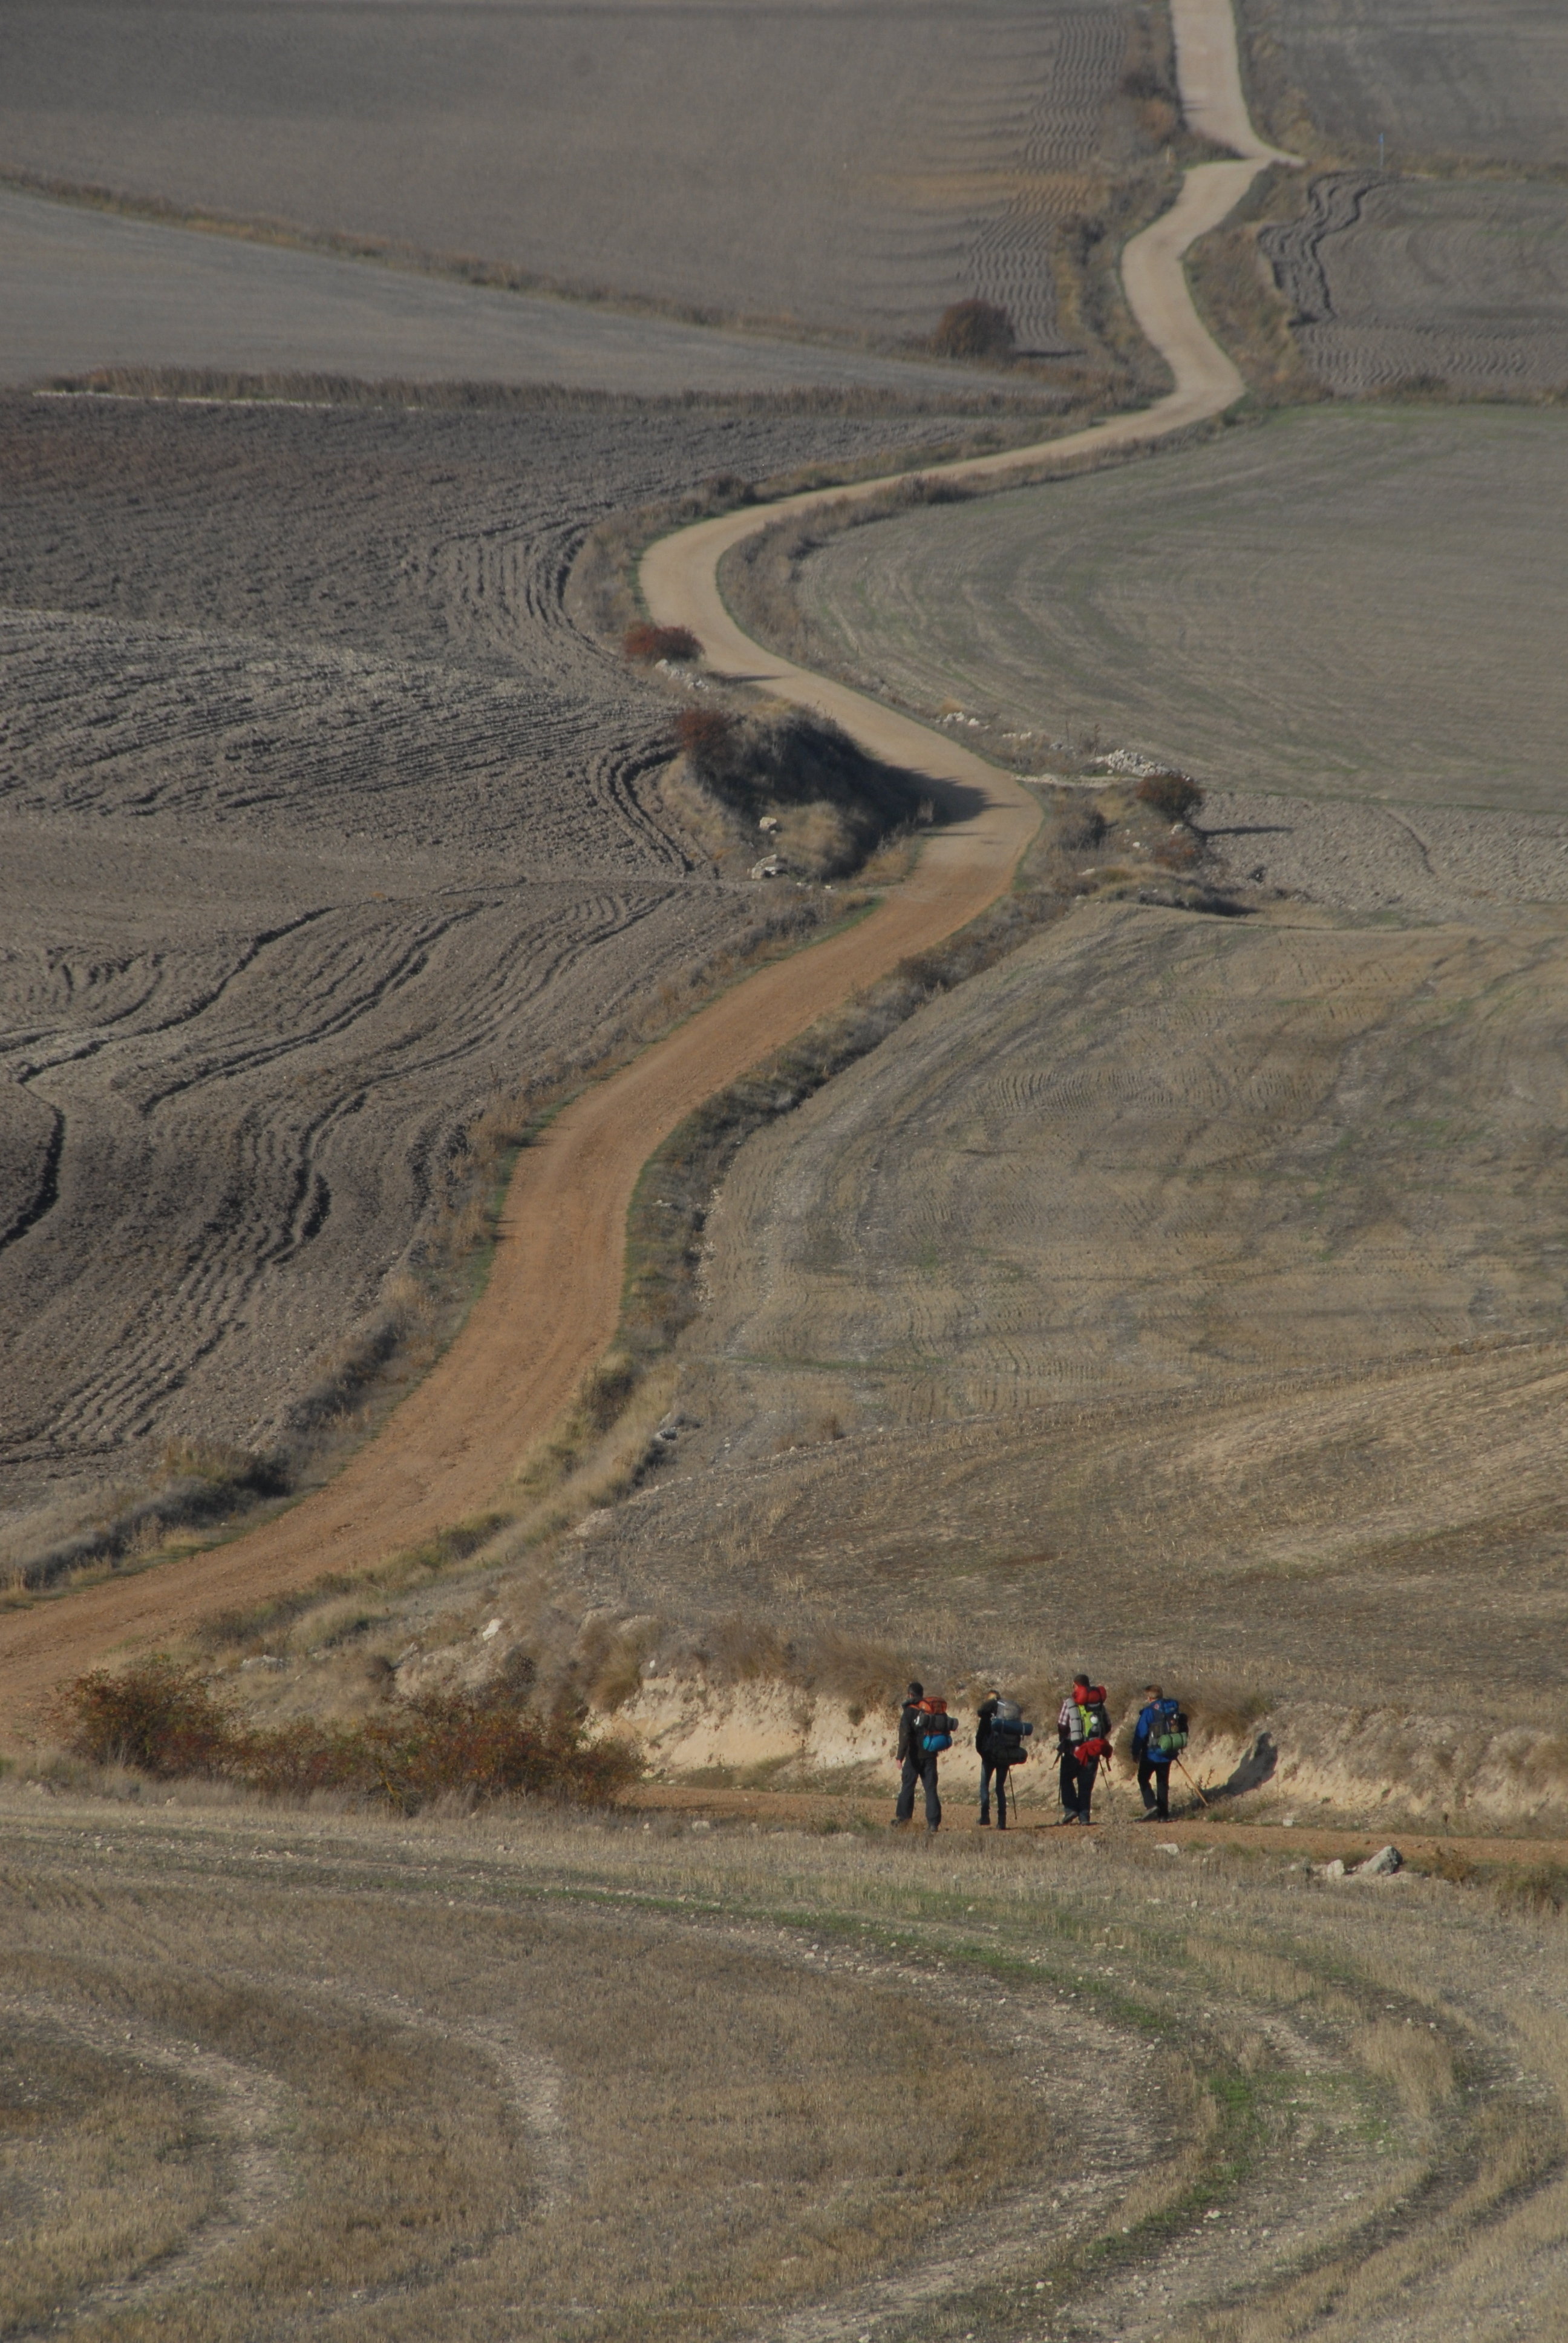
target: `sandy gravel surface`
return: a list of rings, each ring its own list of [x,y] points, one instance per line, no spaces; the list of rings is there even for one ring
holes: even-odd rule
[[[194,232],[39,198],[0,186],[0,381],[20,385],[112,365],[340,374],[372,379],[549,382],[653,397],[687,391],[754,391],[824,385],[873,387],[940,397],[954,378],[952,369],[824,343],[802,345],[568,301],[501,292],[328,256]],[[983,369],[965,367],[957,378],[966,392],[990,383]]]
[[[5,1397],[0,1483],[12,1546],[33,1549],[148,1468],[175,1436],[269,1446],[340,1345],[378,1324],[390,1279],[418,1262],[449,1196],[457,1130],[487,1100],[645,1004],[651,989],[741,945],[760,915],[756,891],[716,882],[670,827],[651,785],[668,757],[668,706],[573,629],[559,599],[569,558],[595,513],[723,468],[769,469],[822,449],[886,445],[889,427],[647,414],[480,416],[17,402],[0,407],[7,528],[0,566],[0,822],[5,833],[4,1194],[0,1212]]]
[[[1137,143],[1133,108],[1117,95],[1134,11],[1114,0],[1051,0],[1026,10],[981,0],[932,9],[917,0],[866,0],[807,11],[739,5],[557,8],[523,0],[462,12],[437,4],[278,10],[243,0],[199,9],[89,0],[13,0],[0,103],[0,164],[55,179],[503,264],[565,284],[651,297],[710,314],[786,319],[879,338],[928,335],[946,305],[970,293],[1014,302],[1021,337],[1032,347],[1061,349],[1079,338],[1058,322],[1050,251],[1057,220],[1096,207],[1095,167],[1124,159]]]

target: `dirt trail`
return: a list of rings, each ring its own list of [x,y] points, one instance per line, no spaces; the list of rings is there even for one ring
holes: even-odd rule
[[[987,1842],[979,1842],[971,1796],[974,1777],[966,1764],[943,1777],[942,1843],[984,1844],[1051,1851],[1075,1856],[1106,1838],[1121,1845],[1137,1840],[1195,1854],[1218,1846],[1315,1861],[1342,1858],[1348,1869],[1392,1841],[1407,1865],[1418,1870],[1434,1868],[1440,1855],[1481,1868],[1568,1867],[1568,1841],[1560,1836],[1405,1831],[1389,1824],[1371,1828],[1306,1822],[1299,1825],[1227,1821],[1211,1814],[1179,1815],[1146,1828],[1137,1821],[1136,1791],[1121,1776],[1108,1803],[1101,1787],[1093,1833],[1060,1832],[1054,1772],[1045,1767],[1014,1810],[1014,1821],[1005,1836],[993,1828]],[[638,1811],[772,1828],[812,1831],[888,1826],[893,1791],[869,1795],[809,1790],[766,1791],[646,1783],[628,1792],[626,1803]]]
[[[1002,892],[1039,817],[1036,804],[1016,782],[953,743],[868,699],[763,652],[729,618],[716,582],[719,559],[739,538],[821,498],[812,493],[701,524],[652,547],[643,564],[643,587],[653,617],[696,631],[716,672],[754,678],[778,695],[832,715],[877,756],[917,769],[962,795],[963,816],[927,846],[916,874],[858,926],[750,977],[566,1111],[520,1162],[509,1192],[492,1275],[461,1336],[435,1371],[330,1485],[232,1545],[41,1603],[0,1620],[0,1736],[25,1737],[55,1685],[113,1652],[180,1635],[208,1613],[307,1584],[324,1572],[354,1572],[486,1506],[519,1458],[564,1407],[618,1322],[626,1211],[646,1157],[694,1107],[851,993],[960,927]],[[1104,451],[1158,439],[1221,410],[1241,393],[1241,378],[1198,320],[1180,263],[1187,246],[1225,216],[1273,151],[1258,145],[1241,103],[1229,0],[1175,0],[1179,68],[1210,133],[1249,158],[1190,169],[1176,206],[1130,243],[1122,258],[1125,290],[1141,327],[1171,363],[1176,387],[1151,407],[1036,447],[947,468],[950,477],[976,479],[1093,461]],[[844,494],[875,495],[871,481]]]

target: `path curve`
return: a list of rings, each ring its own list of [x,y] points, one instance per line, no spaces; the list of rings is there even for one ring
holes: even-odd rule
[[[326,1572],[354,1573],[487,1506],[522,1456],[569,1402],[585,1371],[610,1341],[618,1317],[626,1214],[647,1156],[696,1106],[909,954],[935,945],[1001,895],[1039,819],[1038,805],[1017,782],[948,739],[845,687],[774,657],[744,635],[724,608],[717,580],[718,561],[740,538],[825,499],[819,491],[727,515],[662,539],[644,558],[641,582],[654,618],[693,628],[715,673],[757,680],[776,695],[834,718],[876,756],[930,775],[941,791],[961,790],[965,817],[930,840],[915,873],[858,926],[754,973],[570,1107],[520,1160],[505,1204],[492,1274],[458,1341],[329,1485],[230,1545],[63,1595],[0,1618],[0,1738],[26,1740],[56,1685],[111,1654],[179,1637],[210,1613],[306,1585]],[[1180,77],[1195,122],[1243,158],[1190,168],[1175,206],[1125,247],[1122,279],[1137,322],[1171,365],[1175,387],[1152,407],[1037,446],[942,468],[944,477],[971,480],[1079,468],[1113,449],[1151,443],[1212,417],[1242,395],[1242,378],[1198,319],[1180,262],[1186,247],[1225,218],[1261,167],[1281,156],[1256,139],[1242,100],[1230,0],[1171,0]],[[873,497],[882,482],[832,492],[834,499]]]

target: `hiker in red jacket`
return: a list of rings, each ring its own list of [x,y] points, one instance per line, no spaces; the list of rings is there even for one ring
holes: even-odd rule
[[[1111,1724],[1105,1705],[1106,1691],[1081,1672],[1059,1715],[1060,1795],[1063,1810],[1061,1825],[1091,1825],[1091,1802],[1101,1761],[1111,1753]]]

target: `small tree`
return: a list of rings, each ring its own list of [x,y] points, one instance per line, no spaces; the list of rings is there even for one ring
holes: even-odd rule
[[[1172,822],[1189,822],[1203,805],[1203,792],[1201,787],[1187,776],[1172,772],[1152,774],[1141,780],[1135,793],[1139,800],[1150,806]]]
[[[1016,345],[1015,327],[1008,311],[1002,307],[972,297],[951,305],[942,313],[930,340],[934,354],[946,357],[1006,360],[1012,357]]]

